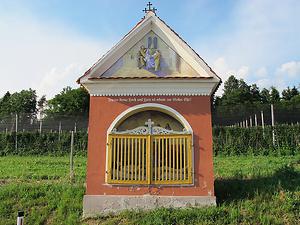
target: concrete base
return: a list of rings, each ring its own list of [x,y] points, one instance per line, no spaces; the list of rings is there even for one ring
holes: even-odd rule
[[[156,208],[161,207],[179,208],[184,207],[191,207],[212,206],[216,206],[216,198],[213,196],[167,196],[145,195],[121,195],[117,196],[111,195],[85,195],[83,201],[83,217],[91,217],[99,215],[103,215],[111,213],[117,213],[124,210],[129,210],[142,209],[147,210]]]

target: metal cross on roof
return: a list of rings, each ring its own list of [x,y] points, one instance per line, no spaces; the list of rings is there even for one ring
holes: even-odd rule
[[[147,13],[151,11],[156,14],[157,9],[154,7],[153,8],[150,6],[154,5],[150,2],[148,2],[147,5],[148,9],[146,8],[142,11],[146,13]]]

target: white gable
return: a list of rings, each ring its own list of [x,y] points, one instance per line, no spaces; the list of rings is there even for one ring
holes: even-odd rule
[[[151,11],[146,14],[145,18],[105,55],[83,76],[77,81],[84,85],[92,94],[97,88],[102,89],[96,92],[100,95],[113,95],[113,93],[106,93],[104,90],[106,85],[114,80],[108,78],[173,78],[199,78],[193,80],[189,79],[189,82],[184,82],[198,84],[203,83],[207,86],[207,90],[200,93],[208,95],[213,93],[220,82],[220,79],[202,59],[171,29]],[[163,79],[158,79],[164,83],[169,84],[178,82],[178,79],[169,80]],[[148,54],[142,59],[138,58],[142,55],[140,49],[142,46],[146,48],[142,51]],[[145,81],[136,81],[140,84],[143,83],[156,82],[152,79]],[[124,79],[119,79],[117,83],[124,83],[123,91],[126,85]],[[116,93],[119,95],[127,95],[128,93]],[[180,94],[188,94],[187,90]],[[145,59],[150,57],[149,62]],[[148,94],[143,92],[139,94]],[[149,45],[149,38],[151,39]],[[154,43],[156,40],[156,46]]]
[[[156,34],[152,31],[150,31],[129,50],[122,56],[107,70],[103,74],[99,74],[98,77],[112,78],[116,77],[121,78],[132,77],[130,78],[153,77],[158,77],[162,78],[167,77],[201,77],[203,76],[196,71]]]

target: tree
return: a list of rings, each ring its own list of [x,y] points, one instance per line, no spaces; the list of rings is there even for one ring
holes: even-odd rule
[[[212,111],[213,115],[214,122],[219,121],[216,123],[227,124],[232,124],[238,121],[239,122],[250,116],[252,116],[267,107],[269,110],[269,104],[273,103],[272,104],[276,103],[276,110],[282,110],[286,113],[291,112],[296,115],[299,115],[300,97],[299,91],[296,87],[290,88],[289,87],[282,92],[282,99],[285,101],[281,101],[279,92],[274,86],[269,89],[264,88],[260,91],[259,87],[255,84],[248,85],[243,79],[238,79],[232,75],[226,80],[224,84],[223,95],[214,98]]]
[[[213,100],[212,105],[214,108],[220,105],[221,103],[221,97],[219,96],[213,96],[215,97],[211,100]]]
[[[287,89],[284,89],[282,92],[282,98],[287,101],[291,100],[293,97],[299,95],[299,92],[295,86],[291,89],[289,88],[291,87],[287,87]]]
[[[27,116],[31,117],[36,115],[37,111],[37,107],[36,106],[37,102],[36,98],[37,98],[35,90],[30,89],[28,90],[22,90],[22,91],[11,94],[8,91],[1,100],[1,114],[4,115],[8,115],[16,113],[21,114],[28,114]]]
[[[38,107],[38,111],[40,115],[41,118],[43,118],[44,113],[44,109],[47,103],[46,97],[44,94],[38,101],[37,105]]]
[[[7,91],[5,95],[0,99],[0,116],[5,116],[10,114],[10,96],[11,96],[10,92]]]
[[[71,87],[66,87],[58,94],[52,99],[48,101],[48,108],[46,111],[47,115],[83,115],[88,113],[89,107],[89,95],[85,89],[83,88],[72,89]]]
[[[260,92],[259,88],[256,84],[252,84],[250,87],[251,101],[251,102],[255,103],[259,103],[261,100]]]
[[[280,95],[278,90],[273,86],[271,86],[270,91],[270,103],[275,103],[280,101]]]
[[[224,84],[224,92],[222,96],[220,101],[220,105],[237,105],[251,102],[252,100],[251,98],[250,87],[243,79],[239,79],[239,80],[232,75],[228,79]]]
[[[224,86],[224,91],[223,95],[232,93],[233,92],[237,89],[239,88],[239,80],[234,77],[236,76],[232,75],[225,81]]]
[[[38,103],[38,109],[42,109],[45,105],[47,101],[46,100],[46,96],[44,95],[39,99],[37,105]]]
[[[23,90],[20,92],[13,93],[10,98],[11,106],[11,112],[14,113],[25,113],[33,115],[35,115],[37,111],[37,106],[36,108],[37,103],[37,99],[36,92],[35,90],[30,89],[28,90]]]
[[[300,93],[296,87],[295,86],[293,87],[291,93],[292,91],[292,95],[293,97],[299,95]]]
[[[300,94],[298,95],[297,95],[291,98],[290,102],[292,103],[290,104],[299,105],[300,105]]]
[[[270,103],[270,91],[268,89],[264,88],[263,88],[260,93],[261,101],[264,105],[265,104]]]

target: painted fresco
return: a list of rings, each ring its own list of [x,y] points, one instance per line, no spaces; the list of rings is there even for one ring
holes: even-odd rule
[[[186,62],[172,49],[160,38],[152,31],[146,35],[133,47],[116,62],[111,68],[104,72],[102,76],[107,77],[174,77],[184,77],[199,76],[197,72]]]

